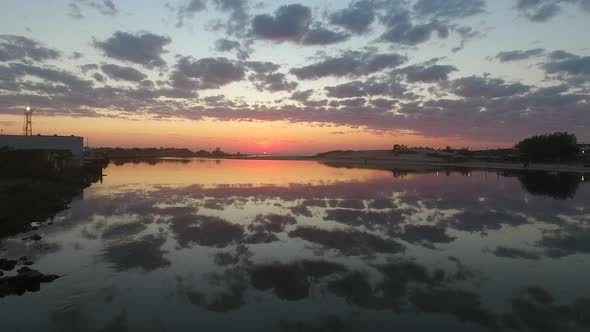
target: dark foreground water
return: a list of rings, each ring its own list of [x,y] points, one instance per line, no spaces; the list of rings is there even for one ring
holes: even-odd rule
[[[16,259],[26,255],[34,270],[62,276],[20,296],[7,294],[0,298],[0,331],[489,331],[590,331],[590,187],[581,174],[513,173],[476,171],[389,171],[332,167],[312,162],[170,160],[149,163],[110,164],[103,182],[94,184],[54,217],[52,225],[43,224],[38,230],[2,239],[0,257]],[[43,237],[38,241],[21,239],[34,234]],[[4,271],[5,276],[15,275],[15,271]]]

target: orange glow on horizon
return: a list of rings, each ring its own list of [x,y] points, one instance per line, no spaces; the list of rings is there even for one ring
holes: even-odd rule
[[[193,150],[211,150],[219,147],[224,151],[257,154],[309,154],[333,150],[356,150],[389,149],[395,144],[404,144],[410,146],[444,147],[448,145],[455,147],[488,148],[512,146],[511,142],[498,142],[474,141],[458,138],[436,138],[426,137],[408,132],[373,132],[357,128],[282,122],[225,121],[211,120],[133,120],[113,118],[84,118],[35,116],[33,126],[34,134],[57,135],[73,135],[87,137],[91,147],[166,147],[187,148]],[[21,134],[22,116],[16,115],[5,115],[0,126],[6,134]]]

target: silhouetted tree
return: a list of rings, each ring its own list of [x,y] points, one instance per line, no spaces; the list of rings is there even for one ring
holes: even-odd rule
[[[533,160],[556,160],[571,159],[576,157],[578,153],[577,139],[575,135],[564,132],[557,132],[555,133],[547,134],[535,136],[525,139],[516,144],[515,146],[526,159]]]

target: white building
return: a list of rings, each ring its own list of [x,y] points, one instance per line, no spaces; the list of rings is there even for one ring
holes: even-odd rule
[[[55,150],[70,151],[76,161],[81,162],[83,158],[83,145],[84,141],[83,137],[71,136],[44,136],[38,135],[34,136],[12,135],[0,135],[0,148],[7,147],[14,150]]]

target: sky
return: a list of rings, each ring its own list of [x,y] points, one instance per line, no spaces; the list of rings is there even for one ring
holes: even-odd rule
[[[590,0],[266,0],[182,0],[178,1],[132,0],[2,0],[0,15],[0,128],[4,134],[22,134],[24,106],[34,106],[33,134],[85,136],[91,146],[216,148],[231,152],[298,154],[340,149],[387,149],[397,143],[413,146],[489,148],[508,147],[528,136],[562,130],[576,134],[580,142],[590,142]]]

